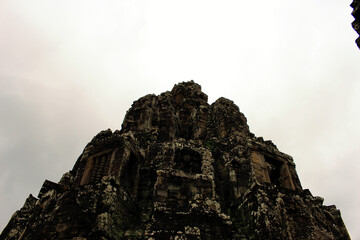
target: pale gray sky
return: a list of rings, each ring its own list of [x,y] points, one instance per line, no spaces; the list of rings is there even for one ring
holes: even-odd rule
[[[300,179],[304,188],[309,188],[313,194],[325,197],[325,204],[334,204],[340,209],[346,225],[353,239],[360,239],[360,229],[356,227],[360,221],[360,167],[358,163],[360,154],[360,51],[354,42],[357,35],[351,27],[351,1],[318,0],[200,1],[141,0],[137,1],[53,0],[1,0],[0,8],[0,231],[5,227],[13,212],[22,206],[28,194],[37,195],[44,180],[58,181],[63,173],[70,170],[85,146],[95,134],[104,129],[119,129],[126,111],[134,100],[149,93],[158,94],[172,88],[174,84],[192,79],[201,84],[211,103],[222,96],[233,100],[247,117],[250,128],[256,135],[273,140],[280,150],[294,157]]]

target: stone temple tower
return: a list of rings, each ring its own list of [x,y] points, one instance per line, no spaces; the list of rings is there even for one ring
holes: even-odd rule
[[[75,240],[96,239],[161,239],[247,240],[254,239],[350,239],[339,212],[335,206],[324,206],[322,197],[313,197],[310,191],[302,188],[292,157],[279,151],[271,141],[266,141],[250,132],[246,117],[232,101],[222,97],[209,106],[206,96],[199,85],[191,81],[178,84],[170,91],[157,95],[148,95],[136,100],[126,114],[121,130],[105,130],[96,135],[87,145],[71,170],[57,183],[45,181],[37,197],[30,195],[21,209],[14,214],[0,236],[0,240],[17,239],[71,239]]]

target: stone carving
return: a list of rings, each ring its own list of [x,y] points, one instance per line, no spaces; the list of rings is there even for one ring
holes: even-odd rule
[[[335,206],[324,206],[322,198],[312,196],[309,190],[303,190],[295,169],[295,165],[291,157],[279,151],[271,141],[266,141],[250,132],[246,118],[232,101],[222,97],[209,106],[206,96],[199,85],[191,81],[175,85],[173,89],[158,96],[148,95],[134,102],[126,115],[120,131],[105,130],[96,135],[86,147],[76,162],[72,170],[65,174],[58,184],[46,180],[37,198],[30,195],[21,209],[14,214],[0,236],[0,240],[17,239],[165,239],[345,239],[350,239],[339,212]]]

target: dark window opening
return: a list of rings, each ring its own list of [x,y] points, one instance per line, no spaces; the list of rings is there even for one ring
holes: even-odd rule
[[[133,195],[135,191],[135,184],[137,176],[138,166],[138,161],[134,153],[131,153],[128,161],[123,170],[120,180],[121,185],[122,185],[127,192],[131,195]]]
[[[230,205],[230,203],[234,200],[232,196],[233,196],[231,192],[232,192],[233,187],[230,182],[229,175],[227,169],[225,165],[224,159],[219,149],[215,148],[213,153],[213,157],[215,161],[214,163],[215,187],[215,191],[219,198],[222,209],[227,209]]]
[[[175,160],[174,158],[176,168],[185,172],[193,174],[201,173],[202,160],[200,154],[197,152],[190,149],[185,148],[181,150],[176,150],[175,155]]]
[[[144,199],[144,203],[145,203],[149,202],[152,198],[153,197],[153,193],[154,185],[157,179],[157,175],[155,170],[151,169],[144,168],[140,168],[139,173],[139,180],[138,187],[137,200],[139,201],[143,201]]]
[[[271,183],[276,185],[280,186],[282,185],[281,178],[281,168],[283,164],[282,162],[267,156],[265,156],[265,162],[266,162],[269,175]]]

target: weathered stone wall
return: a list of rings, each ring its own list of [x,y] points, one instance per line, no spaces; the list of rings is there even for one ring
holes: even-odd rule
[[[46,180],[37,198],[29,197],[23,208],[14,215],[1,235],[0,239],[224,239],[350,239],[341,218],[339,211],[334,207],[323,206],[321,198],[313,197],[309,191],[302,188],[291,157],[279,151],[271,141],[265,141],[251,133],[245,117],[231,100],[221,98],[209,106],[206,96],[199,85],[191,81],[175,85],[173,89],[158,96],[148,95],[134,102],[126,115],[120,131],[105,130],[96,135],[86,147],[70,172],[65,174],[58,184]]]

